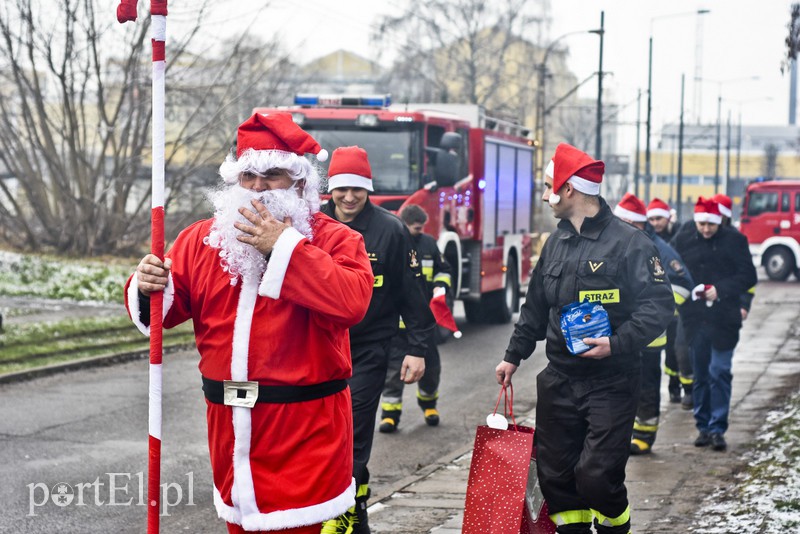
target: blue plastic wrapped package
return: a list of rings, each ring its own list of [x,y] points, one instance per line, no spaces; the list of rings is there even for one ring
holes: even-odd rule
[[[599,302],[590,302],[586,300],[582,302],[577,302],[564,306],[561,311],[561,328],[569,351],[576,356],[592,348],[581,341],[585,338],[596,338],[611,335],[612,331],[607,312]]]

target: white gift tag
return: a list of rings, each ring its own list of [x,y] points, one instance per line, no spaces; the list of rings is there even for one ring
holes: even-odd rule
[[[497,413],[493,413],[488,415],[486,419],[487,425],[491,428],[503,430],[507,430],[509,425],[507,419],[502,415]]]

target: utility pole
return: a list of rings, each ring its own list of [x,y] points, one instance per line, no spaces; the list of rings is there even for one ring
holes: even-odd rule
[[[635,155],[634,178],[634,194],[639,197],[640,164],[640,136],[641,114],[641,89],[639,89],[637,96],[637,108],[636,131],[636,144]]]
[[[721,133],[721,105],[722,99],[720,90],[720,94],[718,97],[718,103],[716,133],[716,148],[715,167],[714,190],[715,195],[719,192],[720,172],[720,155]]]
[[[603,80],[603,56],[604,34],[604,11],[601,11],[601,17],[600,28],[598,34],[600,39],[599,50],[598,88],[597,103],[596,143],[595,150],[595,159],[602,159],[602,102]]]
[[[685,75],[682,73],[681,80],[681,99],[680,116],[679,135],[678,158],[677,185],[677,201],[676,214],[679,221],[681,220],[682,207],[683,203],[682,192],[683,168],[683,147],[684,125],[684,99]]]
[[[647,103],[646,126],[645,170],[645,185],[644,202],[650,202],[651,162],[651,147],[650,149],[651,129],[652,99],[652,68],[653,46],[653,38],[651,34],[649,41],[648,79],[648,94]]]
[[[738,116],[738,125],[737,142],[736,165],[736,177],[738,183],[741,177],[740,174],[740,160],[741,156],[742,134],[742,126],[741,107]]]
[[[727,127],[726,156],[726,161],[725,182],[724,191],[726,195],[730,196],[730,180],[731,146],[731,113],[730,108],[728,112]]]

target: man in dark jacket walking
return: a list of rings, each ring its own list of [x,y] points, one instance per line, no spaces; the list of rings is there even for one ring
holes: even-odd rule
[[[680,231],[671,242],[684,260],[698,286],[692,290],[692,302],[688,302],[683,316],[691,351],[694,371],[693,401],[696,426],[699,432],[694,446],[702,447],[710,445],[714,450],[721,451],[728,447],[723,435],[727,429],[732,387],[732,358],[742,324],[741,295],[756,285],[757,277],[746,238],[735,230],[721,226],[722,217],[716,200],[699,197],[695,207],[694,218],[696,231]]]
[[[599,192],[605,165],[568,144],[560,144],[546,173],[543,200],[551,205],[554,216],[560,220],[557,230],[548,238],[533,273],[527,295],[504,358],[496,368],[497,382],[507,387],[520,363],[532,354],[537,342],[546,339],[547,367],[537,376],[536,437],[538,478],[558,533],[590,534],[593,520],[599,534],[624,534],[630,531],[630,513],[624,479],[640,385],[640,351],[664,331],[674,311],[673,297],[654,243],[643,233],[615,217]],[[563,306],[586,300],[601,303],[607,312],[612,335],[583,338],[589,350],[577,354],[570,352],[560,325]]]

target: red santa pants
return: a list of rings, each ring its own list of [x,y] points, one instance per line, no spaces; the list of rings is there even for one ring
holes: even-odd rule
[[[317,525],[312,525],[276,531],[269,531],[270,532],[278,532],[281,534],[319,534],[323,524],[315,524]],[[227,523],[228,531],[229,534],[256,534],[263,533],[268,531],[246,531],[239,525]]]

